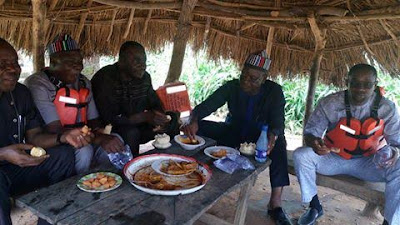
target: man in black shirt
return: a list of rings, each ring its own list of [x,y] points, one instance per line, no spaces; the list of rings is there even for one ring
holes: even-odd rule
[[[176,114],[169,114],[172,118],[167,117],[162,108],[160,100],[153,89],[150,76],[146,71],[146,55],[144,47],[140,44],[132,41],[128,41],[123,44],[120,49],[118,63],[104,67],[97,72],[92,79],[92,89],[95,101],[100,115],[104,122],[113,124],[113,132],[118,133],[131,148],[133,155],[139,154],[139,144],[144,143],[154,138],[155,133],[154,130],[158,132],[166,132],[172,135],[177,129],[177,119]]]
[[[272,190],[269,206],[268,214],[275,220],[276,224],[291,224],[290,220],[284,212],[281,206],[281,197],[283,186],[289,185],[289,180],[287,166],[286,143],[284,135],[284,113],[285,99],[281,87],[277,84],[267,79],[267,73],[271,61],[268,58],[264,50],[263,52],[250,55],[245,63],[239,80],[233,80],[228,82],[217,90],[208,98],[203,102],[194,108],[187,125],[183,126],[183,130],[192,140],[197,132],[202,135],[215,139],[219,144],[234,147],[239,147],[242,142],[251,142],[255,143],[260,135],[262,125],[268,125],[268,148],[267,153],[272,162],[270,166],[270,179]],[[219,123],[203,120],[202,119],[215,111],[226,103],[228,103],[229,114],[225,122]]]
[[[18,63],[18,57],[16,52],[12,46],[3,39],[0,38],[0,145],[0,225],[11,225],[10,210],[10,196],[16,195],[31,191],[42,186],[53,184],[74,174],[74,152],[69,145],[59,145],[62,144],[69,144],[75,147],[80,147],[89,143],[92,137],[83,135],[79,129],[73,129],[58,135],[44,133],[41,127],[42,123],[42,119],[35,106],[29,91],[25,86],[17,82],[20,75],[21,69]],[[47,155],[39,157],[34,157],[28,154],[26,150],[30,149],[34,146],[39,146],[46,149]]]

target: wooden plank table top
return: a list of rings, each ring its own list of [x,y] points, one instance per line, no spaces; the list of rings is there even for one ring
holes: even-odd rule
[[[200,190],[192,194],[173,196],[161,196],[151,195],[141,191],[132,186],[122,174],[122,172],[112,168],[105,170],[117,173],[123,177],[123,182],[119,188],[111,191],[100,193],[88,193],[77,188],[76,183],[83,175],[75,176],[53,185],[24,195],[16,199],[17,205],[28,209],[38,216],[53,224],[71,225],[76,224],[108,224],[112,225],[129,224],[151,225],[166,224],[170,225],[192,224],[221,198],[237,188],[241,188],[239,200],[236,211],[235,224],[243,224],[247,209],[247,197],[257,175],[267,168],[271,162],[257,163],[253,158],[249,157],[255,166],[256,170],[242,170],[236,171],[231,175],[220,170],[213,165],[213,160],[203,153],[204,148],[215,144],[214,140],[205,137],[206,144],[198,149],[190,151],[184,150],[173,141],[171,148],[164,150],[152,150],[145,154],[160,153],[176,154],[194,157],[199,161],[209,165],[212,171],[212,176],[208,183]]]

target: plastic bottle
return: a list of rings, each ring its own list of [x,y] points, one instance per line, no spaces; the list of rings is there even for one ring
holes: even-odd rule
[[[264,125],[263,124],[261,133],[256,143],[256,147],[255,160],[259,162],[266,162],[267,158],[268,139],[267,135],[268,129],[268,125]]]
[[[123,169],[124,165],[128,162],[133,158],[129,145],[125,145],[125,149],[123,152],[117,153],[109,153],[108,156],[111,163],[118,169]]]

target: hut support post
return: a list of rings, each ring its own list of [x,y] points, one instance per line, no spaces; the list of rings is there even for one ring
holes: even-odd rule
[[[307,96],[305,114],[303,123],[304,127],[312,111],[315,93],[317,80],[319,75],[320,67],[326,42],[325,36],[326,34],[326,30],[320,30],[316,20],[314,14],[310,14],[308,17],[308,21],[315,39],[315,50],[312,62],[310,73],[309,83]]]
[[[182,66],[186,47],[190,32],[192,17],[192,13],[195,6],[198,0],[184,0],[183,3],[181,13],[178,20],[176,35],[175,34],[173,49],[172,58],[170,63],[168,75],[166,79],[165,83],[169,83],[174,81],[179,80],[180,75],[182,70]]]
[[[44,38],[46,33],[45,29],[46,9],[46,0],[32,0],[32,44],[33,60],[34,72],[38,72],[45,66],[44,59]]]
[[[275,27],[269,27],[268,35],[267,40],[266,52],[269,58],[271,59],[272,48],[274,40],[275,32]],[[275,0],[275,7],[281,7],[281,0]]]

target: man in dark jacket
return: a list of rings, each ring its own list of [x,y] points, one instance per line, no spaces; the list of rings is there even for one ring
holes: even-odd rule
[[[96,104],[101,117],[105,122],[113,125],[113,132],[118,133],[131,148],[133,154],[138,156],[139,150],[139,144],[147,142],[154,138],[155,132],[165,132],[171,135],[178,131],[177,120],[177,115],[173,113],[169,113],[170,118],[164,112],[160,100],[157,95],[152,86],[150,75],[146,71],[146,55],[144,47],[137,42],[129,41],[123,44],[120,49],[118,62],[112,65],[105,66],[97,72],[91,80],[93,93]]]
[[[281,87],[277,84],[267,79],[267,73],[271,61],[268,58],[264,50],[261,53],[251,54],[248,58],[245,63],[239,80],[233,80],[228,82],[217,90],[207,99],[202,103],[195,107],[191,115],[188,124],[183,126],[183,130],[192,140],[197,132],[200,134],[217,140],[218,144],[234,147],[239,147],[242,142],[256,142],[261,132],[261,125],[269,125],[268,138],[269,143],[267,153],[272,162],[270,169],[270,178],[272,189],[268,213],[275,220],[277,224],[291,224],[291,222],[281,207],[281,197],[283,186],[289,185],[287,165],[286,144],[284,133],[284,112],[285,100]],[[215,111],[226,103],[228,104],[229,113],[225,122],[220,123],[203,120],[202,119]]]

